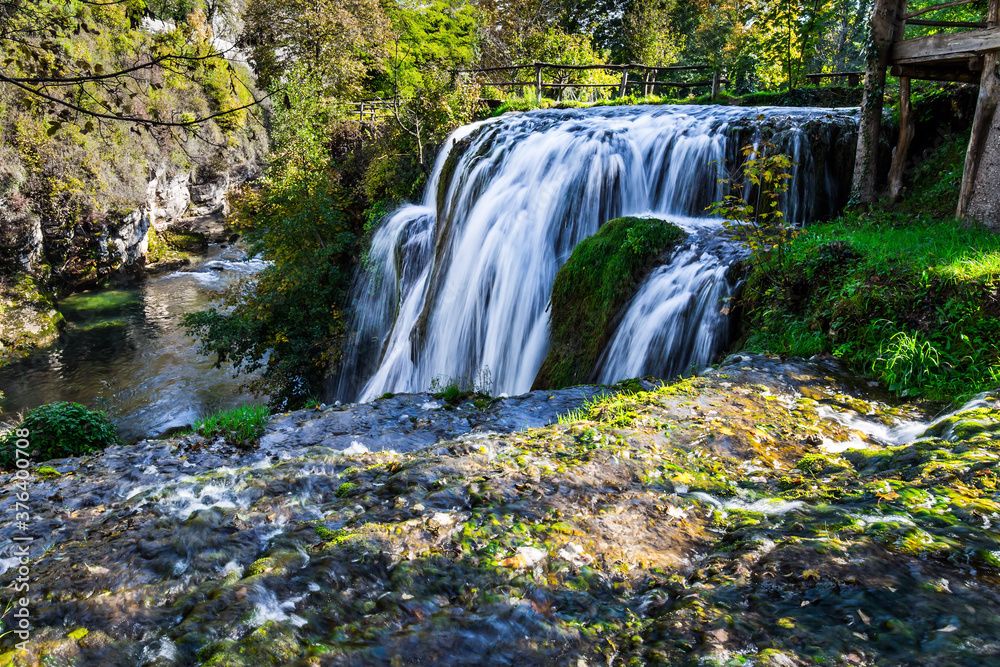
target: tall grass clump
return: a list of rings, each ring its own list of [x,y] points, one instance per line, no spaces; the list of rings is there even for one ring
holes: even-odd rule
[[[270,412],[266,405],[258,404],[239,406],[229,410],[222,410],[210,416],[198,420],[194,426],[195,432],[206,437],[223,437],[227,443],[235,446],[246,447],[253,446],[264,433]]]

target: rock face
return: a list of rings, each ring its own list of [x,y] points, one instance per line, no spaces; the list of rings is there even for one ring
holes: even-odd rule
[[[224,220],[228,210],[225,196],[233,188],[257,176],[260,168],[253,164],[242,164],[212,174],[168,173],[164,167],[156,171],[147,188],[145,200],[132,210],[124,213],[112,213],[99,220],[86,222],[70,222],[60,219],[42,220],[31,214],[10,212],[0,207],[0,272],[47,274],[52,285],[59,289],[81,289],[97,284],[115,273],[137,273],[144,266],[149,246],[149,232],[171,230],[201,234],[209,241],[223,241],[227,236]]]
[[[27,349],[37,345],[44,345],[54,340],[63,321],[63,316],[56,309],[56,304],[50,293],[43,288],[35,278],[25,275],[15,278],[0,276],[0,363]]]
[[[30,272],[43,255],[44,239],[39,218],[29,213],[14,213],[0,205],[0,273]]]
[[[1000,630],[1000,536],[997,532],[1000,396],[987,394],[952,416],[929,426],[910,406],[887,407],[832,365],[745,355],[693,379],[580,403],[596,390],[580,388],[449,407],[424,394],[274,417],[257,451],[243,452],[193,436],[110,448],[96,457],[53,461],[29,474],[32,636],[26,653],[0,656],[10,664],[390,665],[607,664],[726,664],[735,658],[754,665],[987,664],[1000,659],[994,638]],[[4,475],[0,506],[13,512],[16,489]],[[20,564],[7,552],[0,583],[10,585]],[[11,546],[17,527],[0,524],[3,543]],[[555,425],[553,416],[574,406],[575,414]]]

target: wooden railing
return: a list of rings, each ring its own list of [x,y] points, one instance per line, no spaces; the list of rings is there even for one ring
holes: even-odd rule
[[[497,88],[533,88],[537,99],[542,99],[545,89],[552,89],[560,91],[571,88],[616,89],[619,97],[626,96],[630,86],[642,89],[642,95],[653,94],[659,88],[677,88],[682,89],[702,87],[710,88],[713,98],[718,96],[724,84],[729,82],[722,77],[720,70],[708,65],[686,65],[652,66],[637,64],[621,64],[565,65],[541,62],[531,64],[454,70],[453,75],[491,75],[488,79],[477,81],[482,85]],[[545,82],[543,74],[551,71],[560,72],[588,71],[598,70],[621,73],[621,79],[614,83],[576,83],[556,80]],[[676,72],[680,71],[712,71],[711,79],[695,81],[664,81],[659,79],[661,72]],[[533,72],[532,80],[520,80],[516,78],[522,72]],[[513,80],[496,80],[499,73],[509,73]]]
[[[822,79],[847,78],[847,86],[854,87],[860,85],[863,72],[833,72],[829,73],[818,73],[806,74],[805,77],[812,85],[820,85]]]
[[[367,99],[354,102],[345,102],[340,105],[346,109],[346,115],[349,120],[355,120],[362,123],[369,122],[377,122],[392,116],[394,108],[394,100],[372,99]]]

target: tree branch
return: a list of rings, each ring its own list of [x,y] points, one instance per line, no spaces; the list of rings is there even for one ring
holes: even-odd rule
[[[89,110],[72,103],[47,94],[6,76],[0,75],[0,83],[9,83],[31,94],[57,104],[67,107],[87,116],[109,120],[128,122],[140,125],[160,127],[179,127],[184,128],[194,126],[207,121],[258,105],[270,97],[274,93],[269,93],[259,100],[255,97],[253,102],[242,106],[208,115],[201,118],[186,122],[159,121],[131,116],[115,115],[102,113]]]

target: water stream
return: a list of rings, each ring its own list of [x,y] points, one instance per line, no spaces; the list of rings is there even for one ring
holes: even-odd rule
[[[75,294],[59,302],[67,324],[56,343],[0,370],[0,389],[5,394],[0,405],[6,415],[56,401],[72,401],[107,410],[126,440],[157,435],[176,427],[186,426],[205,414],[255,399],[239,390],[242,379],[234,378],[228,367],[214,368],[214,358],[197,354],[198,343],[180,326],[181,317],[210,303],[228,284],[263,267],[260,261],[244,261],[245,255],[239,248],[211,246],[207,254],[185,269],[151,277],[126,287]]]

